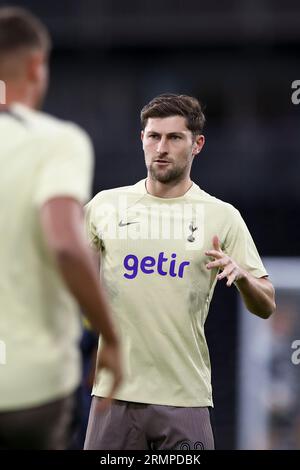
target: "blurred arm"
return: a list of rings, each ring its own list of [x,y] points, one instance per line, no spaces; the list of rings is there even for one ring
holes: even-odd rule
[[[68,197],[57,197],[47,201],[40,209],[40,219],[44,236],[48,247],[55,257],[60,271],[69,289],[82,307],[92,327],[97,333],[101,333],[105,341],[111,344],[117,342],[117,337],[109,313],[109,309],[99,282],[96,266],[92,251],[88,246],[84,236],[83,225],[83,209],[79,202],[72,198]]]

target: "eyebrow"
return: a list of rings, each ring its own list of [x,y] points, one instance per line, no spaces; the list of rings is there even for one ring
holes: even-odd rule
[[[170,136],[177,135],[184,136],[185,134],[185,132],[179,131],[172,131],[174,132],[170,132],[165,135]],[[149,130],[148,132],[147,130],[147,135],[152,134],[160,135],[162,134],[158,132],[153,130]]]

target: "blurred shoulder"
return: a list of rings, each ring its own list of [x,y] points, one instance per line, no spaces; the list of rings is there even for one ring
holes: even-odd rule
[[[19,118],[23,120],[28,131],[34,136],[38,138],[41,137],[50,141],[56,140],[75,143],[78,144],[91,145],[91,140],[88,134],[78,125],[72,122],[61,119],[44,112],[35,110],[18,103],[12,104],[12,110]]]

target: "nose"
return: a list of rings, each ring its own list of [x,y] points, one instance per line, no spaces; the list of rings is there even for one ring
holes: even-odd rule
[[[157,149],[156,147],[157,153],[162,154],[167,154],[168,152],[168,143],[166,138],[164,137],[163,136],[157,144]]]

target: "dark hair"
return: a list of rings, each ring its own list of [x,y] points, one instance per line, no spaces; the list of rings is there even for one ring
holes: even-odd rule
[[[146,127],[148,118],[161,118],[173,116],[185,116],[187,128],[195,135],[201,134],[203,130],[205,122],[205,117],[203,113],[201,105],[197,99],[191,96],[174,94],[161,94],[153,99],[146,105],[143,108],[141,112],[141,122],[143,130]]]
[[[43,49],[47,52],[49,52],[51,48],[51,39],[45,26],[35,16],[25,9],[17,7],[4,7],[0,9],[0,55],[20,49],[25,48],[36,48]]]

